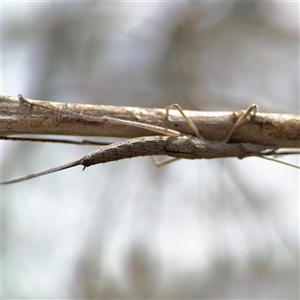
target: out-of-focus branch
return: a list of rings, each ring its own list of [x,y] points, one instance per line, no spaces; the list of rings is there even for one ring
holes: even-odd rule
[[[18,98],[4,95],[0,95],[0,136],[27,134],[39,134],[82,136],[102,136],[131,138],[140,136],[157,135],[157,133],[139,128],[103,121],[103,116],[129,120],[156,125],[176,130],[188,134],[194,134],[184,118],[176,110],[172,110],[168,119],[166,117],[166,110],[162,108],[146,108],[100,105],[94,105],[52,102],[27,99],[34,105],[19,102]],[[251,122],[247,121],[235,130],[230,140],[237,143],[246,142],[271,146],[275,148],[300,148],[300,115],[265,113],[259,112],[252,118]],[[184,110],[185,114],[194,122],[203,136],[210,140],[219,140],[225,138],[241,112],[214,112],[190,111]]]

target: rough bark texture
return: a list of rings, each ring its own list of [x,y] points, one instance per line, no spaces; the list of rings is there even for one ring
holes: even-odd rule
[[[194,134],[185,119],[176,110],[172,110],[167,121],[166,116],[166,110],[155,108],[123,107],[117,106],[60,103],[27,99],[33,104],[32,106],[19,102],[17,97],[0,95],[0,136],[27,134],[40,134],[83,136],[102,136],[132,138],[142,136],[157,135],[157,133],[134,127],[115,124],[111,122],[104,121],[104,116],[141,122],[174,129],[186,134]],[[300,148],[300,119],[299,115],[264,113],[258,112],[250,121],[246,121],[234,131],[230,141],[237,143],[249,143],[273,146],[275,148]],[[189,111],[184,110],[185,114],[194,122],[202,135],[212,141],[224,139],[241,113],[242,112],[211,112]]]

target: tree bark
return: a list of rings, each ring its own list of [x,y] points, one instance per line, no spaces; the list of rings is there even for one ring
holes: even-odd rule
[[[142,136],[157,135],[157,133],[144,129],[107,122],[102,118],[105,116],[151,124],[176,130],[186,134],[195,135],[185,120],[177,110],[170,110],[170,116],[166,119],[166,108],[148,108],[117,106],[62,103],[27,99],[31,104],[19,101],[18,98],[0,94],[0,136],[28,134],[49,135],[92,136],[115,137],[130,138]],[[229,141],[239,143],[249,143],[267,145],[277,148],[300,148],[300,115],[267,113],[258,112],[250,120],[246,120],[242,125],[237,127]],[[213,141],[224,139],[242,112],[214,112],[192,111],[185,110],[184,112],[196,125],[203,137]]]

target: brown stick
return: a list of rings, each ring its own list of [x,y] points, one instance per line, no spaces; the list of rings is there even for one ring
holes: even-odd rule
[[[194,134],[185,119],[176,111],[171,110],[167,120],[166,115],[166,109],[111,106],[105,105],[93,105],[51,102],[27,99],[34,105],[27,105],[18,101],[16,97],[0,95],[0,135],[5,136],[15,134],[42,134],[63,135],[124,137],[129,138],[143,136],[156,135],[156,133],[144,129],[121,125],[102,120],[105,116],[140,122],[169,128],[185,134]],[[230,141],[237,143],[249,143],[273,146],[275,148],[300,148],[300,115],[264,113],[257,112],[250,122],[245,122],[234,131]],[[240,115],[240,112],[211,112],[189,111],[183,111],[195,124],[203,136],[212,141],[224,139]],[[99,120],[93,117],[100,117]]]

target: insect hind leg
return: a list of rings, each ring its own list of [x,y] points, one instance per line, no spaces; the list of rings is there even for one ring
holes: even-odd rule
[[[176,103],[171,105],[170,105],[166,107],[166,116],[167,120],[170,114],[170,109],[177,109],[182,116],[183,116],[190,127],[193,131],[196,137],[200,138],[198,139],[203,139],[203,138],[200,133],[194,122],[188,117],[186,115],[180,106]]]
[[[179,160],[181,158],[170,158],[169,156],[169,159],[166,159],[162,161],[157,161],[154,156],[150,156],[150,157],[152,161],[156,167],[161,167],[166,165],[172,162]]]
[[[226,144],[230,139],[232,135],[236,128],[242,124],[247,118],[248,116],[255,116],[256,113],[258,109],[258,106],[255,104],[251,104],[247,109],[238,119],[235,123],[225,139]],[[252,115],[251,114],[252,112]]]

